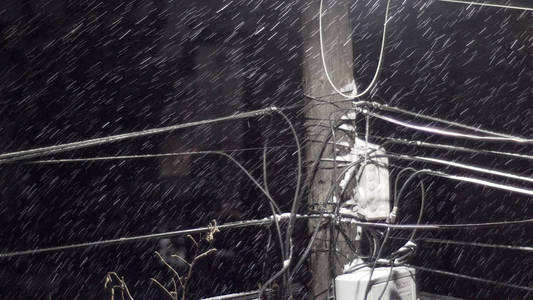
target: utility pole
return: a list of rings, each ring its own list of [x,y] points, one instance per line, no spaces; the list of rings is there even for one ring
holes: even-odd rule
[[[323,66],[321,56],[319,30],[319,13],[320,1],[313,0],[304,15],[303,24],[304,57],[303,68],[304,92],[309,96],[320,101],[307,99],[306,116],[307,139],[306,158],[309,163],[307,171],[310,177],[312,162],[318,158],[323,143],[330,132],[330,117],[333,123],[345,112],[338,109],[349,109],[352,105],[350,101],[327,104],[344,97],[337,94],[328,81]],[[349,1],[345,0],[328,1],[324,0],[322,15],[322,27],[324,50],[326,62],[330,76],[335,85],[344,92],[349,94],[354,87],[353,72],[353,57],[349,11]],[[331,268],[339,269],[339,265],[331,266],[328,252],[337,250],[330,248],[330,233],[327,228],[319,231],[317,238],[313,246],[310,261],[310,270],[312,274],[312,292],[316,299],[327,299],[327,291],[332,279],[330,272]],[[315,176],[307,201],[312,208],[323,211],[333,211],[334,206],[329,203],[332,199],[328,199],[327,194],[331,187],[334,173],[331,162],[322,162]],[[353,256],[347,248],[341,236],[337,244],[337,249],[348,258]],[[331,154],[334,149],[333,145],[328,145],[321,158],[332,158]],[[309,231],[313,232],[319,221],[312,219],[309,223]],[[335,133],[337,142],[343,138],[340,130]],[[355,236],[355,228],[352,227],[350,236]]]

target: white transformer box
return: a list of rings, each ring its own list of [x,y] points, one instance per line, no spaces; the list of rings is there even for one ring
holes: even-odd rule
[[[415,270],[411,268],[401,266],[392,268],[388,267],[380,267],[375,269],[370,282],[367,300],[377,300],[385,289],[381,300],[417,300],[417,293],[415,277]],[[335,292],[337,300],[364,300],[371,270],[368,266],[353,272],[337,276],[335,280]],[[386,284],[392,269],[392,273],[391,280]]]

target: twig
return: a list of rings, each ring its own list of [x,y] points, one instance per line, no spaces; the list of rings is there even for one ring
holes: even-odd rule
[[[177,295],[178,294],[174,295],[158,281],[154,278],[150,278],[151,281],[157,285],[164,291],[174,300],[177,300]]]
[[[125,296],[124,292],[126,292],[126,296],[127,294],[129,300],[134,300],[123,278],[119,277],[117,273],[115,272],[108,272],[106,275],[105,279],[104,288],[107,288],[109,283],[112,283],[114,277],[119,283],[119,285],[113,285],[111,288],[111,300],[114,300],[115,292],[116,287],[121,289],[121,296],[122,300],[125,300]]]
[[[180,276],[178,272],[171,266],[170,266],[160,254],[158,251],[155,251],[155,253],[163,264],[170,270],[173,272],[176,277],[180,278]]]

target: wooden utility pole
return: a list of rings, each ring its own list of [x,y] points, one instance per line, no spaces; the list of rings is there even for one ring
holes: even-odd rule
[[[303,21],[304,58],[303,69],[304,90],[307,95],[321,101],[309,100],[306,110],[307,143],[311,143],[306,147],[306,161],[311,162],[318,158],[323,142],[331,131],[329,127],[329,118],[336,119],[343,114],[338,108],[351,108],[351,102],[338,102],[333,105],[325,103],[344,98],[337,94],[328,81],[323,66],[320,52],[319,22],[318,15],[320,3],[318,1],[311,1],[310,7],[306,10]],[[330,76],[336,87],[349,94],[353,86],[353,58],[349,12],[349,1],[345,0],[328,1],[324,0],[322,15],[322,28],[324,49],[326,62]],[[324,229],[319,232],[312,250],[310,265],[313,280],[312,289],[316,299],[327,299],[327,291],[332,279],[330,275],[330,266],[328,251],[336,251],[330,248],[330,237],[329,230]],[[333,200],[327,198],[327,194],[332,185],[333,171],[329,168],[320,168],[315,176],[312,188],[309,192],[308,201],[312,208],[331,212],[334,207],[326,202]],[[337,249],[348,257],[352,256],[341,239],[337,245]],[[330,144],[321,158],[331,158],[334,149]],[[317,223],[316,219],[309,222],[309,229],[312,233]],[[322,166],[332,167],[332,163],[324,162]],[[343,136],[338,131],[336,137],[337,141]],[[312,163],[308,163],[308,176],[311,169]],[[334,266],[338,270],[340,266]]]

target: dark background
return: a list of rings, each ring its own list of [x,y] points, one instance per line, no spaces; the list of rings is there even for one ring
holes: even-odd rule
[[[275,105],[282,106],[305,103],[301,88],[302,60],[301,16],[308,7],[307,1],[111,1],[6,1],[0,3],[0,148],[2,153],[215,117]],[[183,168],[172,169],[173,161],[156,159],[51,165],[3,165],[0,174],[0,234],[3,252],[208,225],[212,218],[222,221],[266,216],[270,214],[264,198],[234,165],[218,157],[186,157]],[[430,1],[392,2],[385,61],[380,79],[369,99],[436,116],[522,136],[532,137],[531,119],[533,31],[530,12],[476,7]],[[113,270],[124,276],[134,296],[140,299],[159,299],[164,296],[148,280],[149,276],[164,279],[167,274],[152,253],[162,247],[158,241],[5,259],[0,262],[0,298],[5,299],[105,299],[108,294],[103,287],[105,273]],[[281,118],[276,115],[203,127],[64,154],[60,157],[79,157],[261,147],[267,138],[271,145],[292,144],[290,132]],[[265,254],[266,229],[256,228],[220,233],[215,243],[221,254],[202,262],[197,271],[192,298],[253,289],[279,267],[276,248]],[[521,219],[533,216],[530,198],[467,184],[427,178],[428,198],[424,223],[458,223]],[[420,243],[416,264],[520,285],[533,285],[533,257],[522,252],[424,244]],[[358,86],[366,86],[373,76],[380,42],[385,1],[354,1],[351,10],[355,59],[354,72]],[[472,299],[524,299],[529,296],[520,291],[421,273],[417,276],[422,290]],[[282,148],[269,151],[271,194],[287,210],[294,186],[295,150]],[[433,237],[503,244],[531,245],[531,226],[503,230],[433,233]],[[509,170],[526,176],[532,173],[530,162],[392,146],[389,151],[415,153]],[[530,153],[530,147],[484,143],[466,143],[420,134],[373,120],[371,129],[374,134]],[[261,177],[261,150],[234,152],[235,157]],[[413,223],[419,200],[415,189],[406,198],[399,221]],[[290,110],[290,115],[303,135],[301,110]],[[171,240],[176,250],[189,247],[184,239]],[[513,5],[526,5],[528,1],[513,1]],[[309,280],[305,275],[299,280],[304,284]]]

